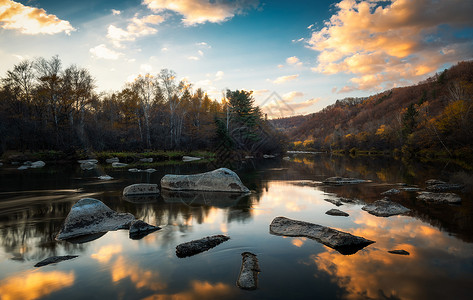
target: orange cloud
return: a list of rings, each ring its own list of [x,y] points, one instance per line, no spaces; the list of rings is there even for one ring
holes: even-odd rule
[[[68,35],[75,30],[68,21],[60,20],[57,16],[49,14],[43,9],[27,6],[17,2],[9,0],[0,0],[0,27],[6,29],[17,30],[24,34],[34,35],[37,34],[55,34],[64,32]]]
[[[74,272],[62,272],[58,271],[44,272],[35,272],[27,271],[6,279],[0,282],[0,297],[2,300],[17,299],[31,300],[41,298],[59,290],[73,285],[75,280]]]
[[[192,299],[224,299],[229,297],[232,293],[232,288],[230,285],[219,282],[214,284],[206,281],[196,281],[191,282],[191,289],[185,292],[174,294],[156,294],[143,299],[146,300],[172,300],[177,299],[181,300]]]
[[[134,17],[130,21],[125,30],[114,25],[109,25],[107,32],[107,38],[109,38],[116,47],[122,47],[122,42],[131,41],[135,40],[139,37],[155,34],[159,30],[149,25],[157,25],[165,21],[165,18],[159,15],[149,15],[142,18]]]
[[[352,85],[344,87],[338,92],[345,92],[357,89],[364,90],[378,90],[412,82],[422,79],[426,75],[438,69],[445,63],[453,63],[463,59],[469,59],[473,50],[473,42],[464,39],[456,38],[441,28],[448,26],[450,31],[473,26],[473,19],[470,12],[473,11],[473,2],[461,0],[442,1],[432,0],[401,0],[383,1],[367,0],[363,1],[343,0],[336,5],[338,12],[332,16],[322,29],[313,32],[308,44],[310,48],[319,52],[318,65],[311,70],[328,74],[345,73],[357,75],[350,80]]]
[[[128,278],[134,283],[137,289],[144,288],[150,289],[154,291],[164,290],[167,286],[166,283],[162,283],[160,279],[159,273],[155,271],[146,270],[138,267],[135,263],[126,261],[126,260],[123,256],[119,256],[114,263],[111,270],[112,280],[113,282],[117,282],[123,279]]]
[[[241,14],[247,7],[253,7],[257,5],[257,1],[228,1],[188,0],[144,0],[143,3],[148,6],[151,10],[155,11],[170,10],[178,13],[183,16],[182,22],[186,25],[189,26],[206,23],[206,22],[217,23],[223,22],[231,18],[237,14]]]
[[[283,76],[276,78],[273,82],[273,83],[278,84],[280,84],[297,79],[299,76],[298,74],[294,74],[294,75]]]

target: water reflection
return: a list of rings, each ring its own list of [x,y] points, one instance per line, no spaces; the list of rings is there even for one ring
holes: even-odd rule
[[[211,299],[225,299],[230,297],[233,293],[230,285],[219,282],[213,284],[207,281],[200,281],[196,280],[191,282],[189,290],[173,294],[156,294],[145,298],[144,300],[172,300],[176,299],[183,300],[193,299],[197,300],[200,299],[204,300]]]
[[[22,299],[29,300],[38,299],[47,296],[52,293],[73,285],[75,280],[74,272],[50,271],[51,272],[31,271],[26,271],[24,272],[15,274],[1,281],[0,282],[0,293],[1,299]]]

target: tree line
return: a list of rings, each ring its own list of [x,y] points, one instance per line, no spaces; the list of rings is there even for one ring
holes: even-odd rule
[[[126,83],[121,90],[107,93],[99,93],[94,79],[87,69],[72,65],[64,69],[60,57],[54,56],[49,59],[39,58],[32,60],[25,60],[15,65],[0,81],[0,154],[8,150],[32,151],[47,150],[58,150],[66,152],[75,152],[79,150],[105,151],[184,150],[208,150],[219,149],[256,155],[264,153],[274,153],[282,150],[282,136],[275,131],[264,116],[259,107],[255,105],[251,91],[227,90],[225,96],[220,101],[210,98],[200,87],[194,90],[191,84],[183,80],[178,81],[175,72],[164,68],[157,74],[147,74],[138,76],[133,82]]]
[[[291,140],[290,149],[309,149],[323,151],[332,151],[336,150],[354,153],[361,151],[388,151],[405,155],[436,156],[472,158],[473,148],[473,61],[464,61],[413,86],[392,89],[366,98],[347,98],[340,100],[318,112],[310,115],[293,129],[285,124],[292,124],[298,120],[278,120],[274,123],[281,128],[287,127],[286,133]]]

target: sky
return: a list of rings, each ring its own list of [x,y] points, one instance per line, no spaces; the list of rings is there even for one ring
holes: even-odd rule
[[[341,0],[337,1],[319,0],[284,1],[274,0],[100,0],[36,0],[22,1],[0,0],[0,78],[22,60],[58,55],[65,68],[72,64],[89,69],[96,81],[97,91],[110,92],[120,90],[140,74],[157,74],[164,68],[175,71],[178,78],[190,82],[194,89],[201,88],[213,98],[221,100],[224,90],[252,90],[256,101],[270,117],[282,117],[316,112],[340,99],[347,97],[364,97],[395,87],[414,84],[461,61],[473,59],[473,0]]]

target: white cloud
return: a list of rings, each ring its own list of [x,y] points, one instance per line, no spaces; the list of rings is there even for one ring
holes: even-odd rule
[[[122,13],[120,12],[122,11],[113,9],[111,10],[113,15],[119,15]]]
[[[131,19],[125,30],[114,25],[109,25],[107,34],[107,38],[109,38],[116,47],[122,47],[122,43],[128,41],[133,41],[137,38],[157,33],[158,30],[150,25],[157,25],[164,22],[165,18],[159,15],[149,15],[142,18],[135,17]]]
[[[259,1],[251,0],[223,1],[219,0],[212,1],[206,0],[144,0],[143,3],[148,6],[149,9],[156,11],[171,10],[183,16],[182,21],[186,26],[191,26],[208,22],[215,23],[223,22],[233,17],[237,14],[241,14],[246,9],[256,7]]]
[[[170,50],[166,47],[163,47],[161,50],[161,52],[166,52]]]
[[[473,9],[473,1],[455,0],[442,1],[436,0],[396,0],[379,2],[374,0],[366,1],[343,0],[336,4],[337,12],[327,21],[322,29],[313,32],[308,44],[310,48],[319,52],[318,65],[312,70],[327,74],[346,73],[355,75],[350,81],[352,85],[342,88],[339,92],[351,91],[356,89],[367,90],[377,90],[389,88],[401,84],[411,83],[420,80],[448,63],[454,63],[460,60],[470,59],[473,52],[473,45],[470,32],[470,38],[455,38],[455,33],[465,28],[473,28],[473,19],[470,14]],[[442,28],[448,26],[448,32]]]
[[[14,30],[18,30],[20,33],[32,35],[41,34],[55,34],[64,32],[69,36],[71,32],[77,30],[67,21],[61,20],[56,16],[51,14],[47,14],[45,10],[43,9],[27,6],[17,2],[9,0],[0,0],[0,28]]]
[[[123,54],[107,48],[105,44],[102,44],[90,49],[89,52],[93,54],[93,56],[97,58],[101,58],[111,60],[116,60]]]
[[[282,76],[277,78],[273,81],[272,82],[276,84],[280,84],[297,79],[300,76],[297,74],[293,74],[295,75]]]
[[[297,56],[293,56],[288,58],[287,57],[286,62],[287,64],[297,66],[302,66],[302,62],[300,62],[299,58],[295,57]]]
[[[196,56],[188,56],[187,58],[188,60],[192,60],[196,61],[200,60],[200,58]]]
[[[222,79],[223,79],[224,73],[223,71],[218,71],[215,75],[215,79],[213,80],[218,81]]]
[[[198,46],[204,48],[210,49],[211,47],[208,43],[204,42],[200,42],[195,44]]]
[[[201,56],[204,56],[204,52],[200,50],[198,50],[198,54]]]
[[[283,95],[282,98],[287,101],[291,101],[295,98],[303,97],[304,95],[304,93],[297,91],[292,91]]]

